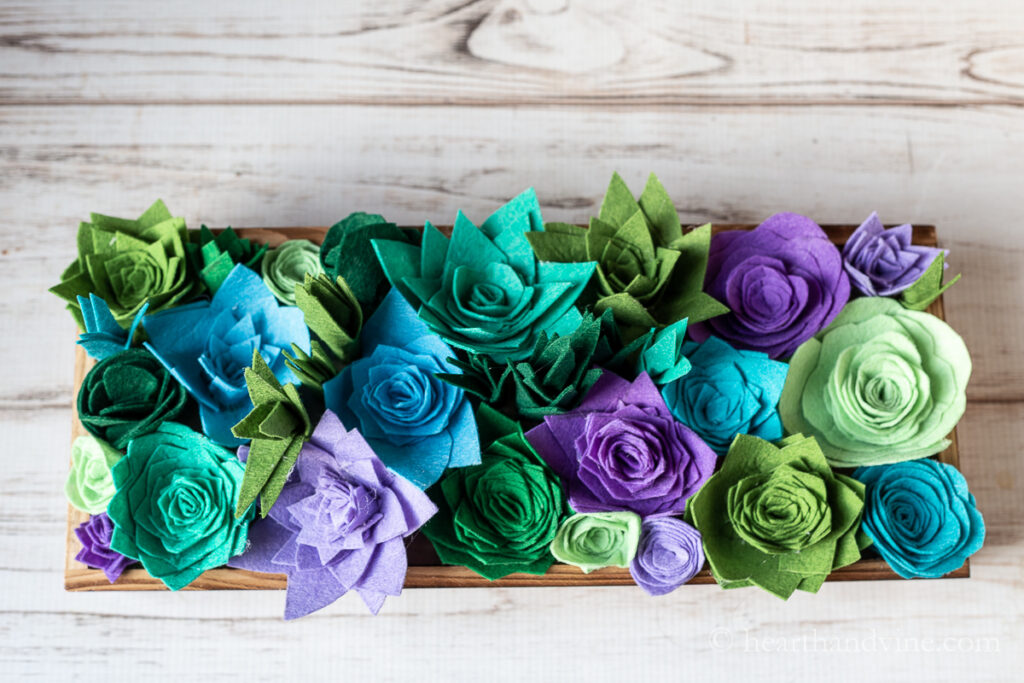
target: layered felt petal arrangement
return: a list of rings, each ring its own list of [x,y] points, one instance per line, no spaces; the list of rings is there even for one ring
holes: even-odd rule
[[[543,222],[536,193],[526,189],[477,226],[459,211],[452,227],[403,228],[375,213],[353,212],[316,239],[261,239],[265,231],[188,229],[158,201],[136,221],[94,214],[78,230],[78,256],[52,291],[69,305],[89,361],[75,401],[79,423],[64,491],[74,513],[75,557],[105,582],[135,581],[143,571],[177,591],[207,572],[228,585],[243,570],[286,575],[285,619],[303,617],[355,592],[372,614],[401,592],[411,567],[458,564],[490,582],[518,574],[558,574],[557,581],[634,582],[651,597],[668,594],[696,578],[730,588],[756,586],[785,599],[796,590],[817,592],[829,574],[867,557],[909,579],[954,573],[984,543],[985,523],[962,475],[942,455],[964,410],[972,360],[959,334],[926,310],[956,279],[944,283],[946,250],[915,243],[911,225],[886,228],[874,213],[839,247],[829,237],[848,234],[793,213],[777,213],[752,230],[685,228],[663,184],[652,174],[638,198],[616,173],[589,227]]]

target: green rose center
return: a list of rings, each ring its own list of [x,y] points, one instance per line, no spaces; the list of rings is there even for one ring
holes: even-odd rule
[[[756,474],[738,480],[729,490],[727,496],[727,513],[737,534],[746,541],[763,552],[771,554],[794,553],[817,543],[831,532],[832,518],[826,485],[820,476],[786,465],[777,468],[766,474]]]
[[[118,304],[126,309],[132,309],[143,302],[154,293],[162,290],[164,273],[152,255],[144,251],[133,251],[120,254],[107,261],[105,265],[111,287]]]
[[[657,283],[651,271],[653,262],[645,256],[638,246],[616,238],[609,241],[603,254],[602,265],[612,286],[618,291],[624,291],[628,290],[635,296],[648,295]]]
[[[472,524],[465,526],[464,530],[472,528],[473,541],[476,545],[482,541],[496,546],[508,546],[517,550],[531,549],[547,543],[557,523],[557,508],[545,494],[550,489],[550,485],[543,469],[538,466],[507,461],[496,464],[481,473],[472,492],[472,514],[477,521]],[[494,530],[496,536],[488,539],[482,530],[489,527]]]

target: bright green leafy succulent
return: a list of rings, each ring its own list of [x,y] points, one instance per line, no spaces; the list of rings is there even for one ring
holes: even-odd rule
[[[187,247],[193,266],[211,295],[215,294],[236,264],[242,264],[258,273],[260,269],[260,263],[269,248],[266,244],[257,244],[246,238],[240,238],[232,228],[228,227],[216,234],[203,224],[199,231],[192,234],[192,240]]]

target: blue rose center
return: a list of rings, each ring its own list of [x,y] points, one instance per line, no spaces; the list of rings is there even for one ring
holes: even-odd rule
[[[237,306],[220,313],[213,321],[212,328],[198,361],[209,383],[210,392],[222,406],[233,406],[245,400],[248,396],[245,383],[244,372],[251,364],[254,351],[258,350],[268,364],[273,368],[280,351],[279,347],[265,343],[264,329],[266,322],[263,317],[241,312]]]

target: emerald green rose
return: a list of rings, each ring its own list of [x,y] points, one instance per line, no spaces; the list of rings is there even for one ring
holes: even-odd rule
[[[116,218],[93,213],[89,222],[81,222],[77,235],[78,257],[62,274],[60,283],[49,290],[69,303],[68,309],[81,329],[86,329],[78,297],[95,293],[106,301],[117,322],[123,327],[127,327],[141,307],[148,301],[150,314],[182,303],[199,293],[201,285],[189,265],[186,253],[187,233],[184,218],[173,218],[162,201],[157,200],[138,220]]]
[[[961,337],[943,321],[928,313],[907,310],[893,299],[867,297],[851,301],[829,327],[800,346],[793,355],[778,409],[786,432],[814,435],[832,466],[839,467],[869,466],[911,460],[939,453],[951,444],[947,437],[963,414],[966,404],[966,387],[971,371],[971,358]]]
[[[858,532],[865,496],[865,485],[849,477],[832,471],[814,439],[796,435],[780,441],[781,448],[757,437],[739,434],[733,442],[720,469],[688,503],[687,516],[702,534],[706,557],[716,581],[726,589],[754,585],[787,599],[795,589],[816,593],[831,570],[854,563],[869,540]]]
[[[564,521],[551,545],[552,555],[560,562],[577,566],[586,573],[605,567],[628,567],[636,554],[640,538],[641,518],[636,513],[628,511],[614,511],[575,514]]]
[[[422,529],[445,564],[463,565],[491,580],[516,572],[543,574],[554,562],[549,548],[561,521],[569,512],[565,495],[557,478],[526,441],[520,426],[485,405],[480,405],[477,417],[482,449],[482,464],[452,469],[427,492],[440,510]]]
[[[262,260],[261,270],[264,281],[278,300],[287,305],[296,305],[296,287],[303,283],[307,274],[315,277],[324,272],[320,260],[320,247],[306,239],[287,240],[280,246],[268,252]]]
[[[112,549],[140,562],[150,575],[161,580],[171,591],[183,588],[205,571],[222,565],[245,550],[249,523],[255,512],[251,507],[238,520],[233,513],[244,473],[244,466],[234,454],[181,424],[164,423],[156,431],[130,441],[127,453],[113,468],[114,483],[117,490],[108,507],[108,514],[115,526],[111,542]]]
[[[77,438],[72,444],[71,459],[71,468],[65,483],[65,493],[70,504],[80,510],[94,515],[105,511],[115,492],[114,482],[111,469],[123,457],[121,453],[106,443],[90,435],[84,435]]]

